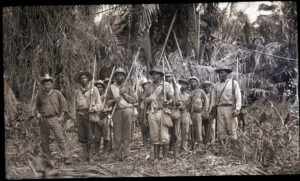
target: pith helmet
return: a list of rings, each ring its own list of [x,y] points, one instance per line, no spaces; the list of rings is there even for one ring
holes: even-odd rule
[[[101,80],[97,80],[94,84],[96,87],[97,84],[101,84],[104,88],[106,87],[105,83]]]
[[[197,81],[199,84],[199,79],[197,77],[193,76],[192,76],[188,78],[188,81],[193,80],[193,79]]]
[[[121,67],[120,67],[116,69],[114,73],[115,76],[117,73],[124,73],[122,74],[126,75],[126,71]]]

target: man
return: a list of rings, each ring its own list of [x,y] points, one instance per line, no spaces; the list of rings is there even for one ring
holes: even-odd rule
[[[108,150],[109,152],[113,151],[113,124],[111,116],[111,115],[110,113],[107,117],[109,124],[109,135],[110,133],[109,138],[110,136],[109,140],[109,144],[108,148],[109,146]],[[109,78],[105,78],[103,81],[108,90],[111,88],[107,87],[109,82]],[[107,102],[107,104],[106,106],[112,109],[112,107],[107,105],[110,105],[111,105],[113,101],[111,100],[106,100]],[[113,82],[115,81],[111,80],[111,84],[113,84]]]
[[[148,107],[149,113],[148,117],[149,125],[150,137],[150,141],[154,148],[154,161],[157,161],[159,158],[160,150],[160,146],[162,146],[164,159],[167,155],[167,146],[170,142],[168,129],[172,126],[172,122],[170,116],[170,111],[168,108],[168,104],[174,100],[172,100],[174,91],[169,83],[162,81],[164,74],[160,67],[153,67],[149,74],[153,76],[153,81],[146,90],[146,95],[148,95],[145,100]]]
[[[107,118],[109,112],[111,112],[111,106],[110,108],[104,105],[104,109],[100,112],[99,116],[101,120],[95,128],[95,151],[98,156],[99,156],[99,152],[100,148],[101,138],[103,138],[103,153],[106,153],[108,150],[110,135],[109,131],[110,131],[109,127],[109,123],[110,119]],[[99,80],[94,83],[94,84],[97,88],[99,92],[100,96],[100,99],[102,103],[104,102],[104,98],[105,90],[106,86],[102,80]]]
[[[179,79],[179,81],[178,81],[180,85],[181,86],[179,95],[181,102],[179,108],[179,109],[181,113],[181,133],[182,141],[181,148],[185,151],[187,151],[188,147],[189,132],[190,132],[189,128],[192,123],[190,116],[190,114],[187,109],[186,107],[188,99],[189,99],[189,94],[187,93],[188,87],[188,81],[185,79]]]
[[[125,158],[128,158],[130,153],[131,128],[133,117],[133,104],[137,103],[137,98],[134,93],[134,91],[131,86],[127,84],[125,86],[124,84],[126,73],[124,69],[120,67],[115,70],[114,75],[116,82],[113,84],[111,86],[108,93],[108,100],[112,100],[112,104],[116,106],[114,114],[112,116],[113,124],[114,142],[114,146],[115,158],[121,161]],[[124,148],[124,157],[122,156],[123,146]]]
[[[53,85],[53,78],[46,74],[41,80],[42,90],[38,94],[36,101],[37,118],[39,119],[40,132],[41,138],[41,146],[43,153],[43,157],[48,160],[51,156],[51,153],[49,145],[49,139],[50,131],[51,129],[58,144],[59,148],[62,153],[64,160],[65,165],[71,163],[68,157],[65,140],[62,129],[62,121],[64,120],[64,116],[65,112],[68,112],[68,107],[67,102],[61,92],[57,90],[52,89]]]
[[[228,75],[233,71],[229,68],[225,67],[222,67],[215,70],[219,75],[219,82],[216,83],[213,90],[213,94],[212,105],[217,106],[217,125],[218,137],[223,144],[225,141],[226,135],[230,136],[233,140],[237,140],[237,134],[238,122],[237,117],[241,108],[241,93],[238,82],[228,78]]]
[[[147,105],[145,102],[145,98],[149,96],[150,95],[146,95],[146,92],[150,92],[145,90],[149,88],[149,86],[150,82],[147,80],[145,80],[141,82],[141,84],[142,90],[139,90],[138,93],[138,107],[139,119],[139,123],[141,127],[141,133],[143,140],[143,142],[144,150],[148,151],[149,146],[148,148],[149,130],[149,125],[147,117]]]
[[[200,148],[203,142],[202,133],[202,119],[201,112],[208,112],[208,99],[205,93],[202,89],[199,88],[199,80],[197,77],[193,76],[188,78],[188,81],[190,85],[190,97],[188,101],[187,107],[191,115],[192,123],[193,121],[192,129],[191,131],[193,136],[192,139],[192,149],[199,147]]]
[[[75,90],[75,94],[73,112],[73,119],[75,119],[78,126],[78,135],[79,141],[82,145],[83,149],[83,154],[84,152],[83,159],[84,161],[93,162],[92,158],[93,154],[91,147],[94,142],[95,127],[97,127],[97,120],[91,119],[94,117],[97,119],[98,113],[100,110],[102,105],[98,89],[90,82],[93,77],[91,73],[83,71],[79,71],[75,77],[75,81],[79,83],[79,87]],[[76,120],[75,118],[76,115]]]
[[[174,91],[174,95],[172,95],[174,99],[174,101],[170,103],[168,107],[171,113],[171,118],[173,123],[173,127],[171,127],[169,131],[170,131],[171,138],[170,139],[169,150],[173,151],[173,155],[176,159],[177,152],[180,145],[179,145],[181,141],[181,131],[180,127],[181,121],[180,117],[181,115],[179,110],[178,107],[180,105],[179,94],[180,91],[178,86],[175,83],[173,79],[173,73],[169,71],[167,71],[165,75],[165,79],[167,83],[169,83],[172,87]]]
[[[215,139],[215,133],[216,123],[215,118],[214,120],[211,116],[207,119],[203,120],[205,136],[204,141],[205,139],[205,143],[211,142],[214,143]],[[208,98],[209,106],[209,111],[210,113],[212,97],[212,92],[211,94],[213,83],[209,81],[204,81],[203,85],[203,89],[206,94]]]

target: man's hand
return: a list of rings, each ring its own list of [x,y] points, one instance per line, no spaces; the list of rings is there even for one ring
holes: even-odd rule
[[[232,111],[232,115],[233,117],[237,117],[239,113],[239,111],[235,109],[235,110]]]
[[[119,92],[120,95],[123,96],[125,95],[125,91],[121,89]]]
[[[117,103],[119,103],[122,98],[121,97],[117,97],[113,99],[115,100],[114,101]]]
[[[41,114],[39,113],[37,113],[37,118],[40,119],[41,119]]]

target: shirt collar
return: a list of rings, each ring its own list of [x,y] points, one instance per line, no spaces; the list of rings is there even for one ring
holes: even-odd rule
[[[48,93],[44,91],[43,92],[44,94],[48,96],[52,94],[53,90],[51,89]]]

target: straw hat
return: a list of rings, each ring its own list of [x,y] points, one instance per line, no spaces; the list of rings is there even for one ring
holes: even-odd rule
[[[232,69],[228,67],[222,66],[224,67],[219,67],[214,71],[218,73],[223,70],[224,71],[228,73],[231,73],[232,71]]]
[[[94,84],[96,87],[97,84],[101,84],[104,88],[106,87],[105,83],[101,80],[97,80]]]
[[[91,80],[93,76],[92,75],[90,72],[84,71],[79,71],[75,76],[75,78],[74,78],[76,82],[80,82],[80,78],[82,75],[86,75],[88,77],[89,81]]]
[[[114,73],[115,76],[117,73],[124,73],[122,74],[126,75],[126,71],[121,67],[120,67],[116,69]]]
[[[199,79],[197,77],[193,76],[192,76],[188,78],[188,81],[193,80],[193,79],[197,81],[199,84]]]
[[[53,83],[53,79],[49,74],[45,74],[45,76],[41,78],[41,82],[40,80],[41,84],[43,84],[44,81],[51,80]]]

